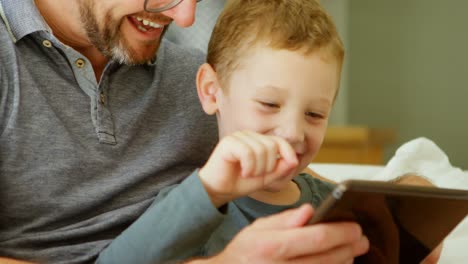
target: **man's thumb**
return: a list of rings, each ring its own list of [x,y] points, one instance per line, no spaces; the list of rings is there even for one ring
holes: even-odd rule
[[[259,225],[263,228],[267,229],[272,228],[294,228],[303,226],[309,221],[313,214],[313,207],[309,204],[304,204],[297,208],[287,210],[283,212],[260,219],[259,223],[253,223]]]

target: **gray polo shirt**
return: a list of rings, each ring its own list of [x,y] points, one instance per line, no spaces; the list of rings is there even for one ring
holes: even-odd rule
[[[216,141],[217,130],[214,119],[204,114],[198,102],[194,80],[198,66],[205,60],[202,54],[179,47],[165,41],[158,52],[158,58],[153,65],[127,66],[111,61],[105,69],[100,82],[96,81],[90,62],[83,56],[54,37],[35,6],[33,0],[0,0],[0,256],[4,256],[48,263],[93,263],[104,247],[100,261],[104,263],[151,263],[192,253],[203,239],[203,233],[211,232],[223,219],[211,203],[195,174],[160,198],[155,206],[149,207],[162,189],[180,182],[204,163]],[[148,246],[134,249],[135,240]],[[181,244],[190,249],[183,252],[176,251]]]

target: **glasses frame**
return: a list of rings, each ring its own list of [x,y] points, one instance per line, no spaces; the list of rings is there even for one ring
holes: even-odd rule
[[[151,0],[145,0],[144,5],[144,9],[146,12],[153,13],[158,13],[171,9],[175,7],[183,1],[185,0],[174,0],[169,3],[165,6],[158,8],[148,8],[148,2]],[[203,1],[201,0],[196,0],[196,3]]]

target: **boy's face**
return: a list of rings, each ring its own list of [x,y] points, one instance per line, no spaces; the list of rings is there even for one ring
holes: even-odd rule
[[[284,50],[276,50],[266,47],[258,47],[253,50],[241,61],[241,65],[234,71],[227,82],[227,86],[215,91],[216,108],[220,137],[227,135],[240,130],[251,130],[259,133],[280,136],[289,142],[297,153],[299,164],[297,169],[286,182],[303,170],[311,161],[318,151],[325,134],[330,114],[339,83],[340,68],[338,62],[329,56],[325,59],[322,52],[318,51],[306,56],[299,52]]]

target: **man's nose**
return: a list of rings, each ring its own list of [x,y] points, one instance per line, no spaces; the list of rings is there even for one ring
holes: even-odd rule
[[[182,2],[173,8],[162,12],[162,14],[167,15],[165,16],[171,17],[176,24],[181,27],[187,27],[191,26],[194,22],[195,17],[196,1],[197,0],[183,0]]]

